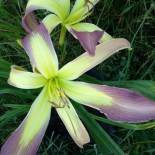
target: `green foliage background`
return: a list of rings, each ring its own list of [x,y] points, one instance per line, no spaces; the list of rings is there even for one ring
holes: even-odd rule
[[[123,37],[129,40],[132,45],[132,51],[125,50],[111,57],[98,66],[95,69],[106,79],[105,83],[83,75],[80,79],[88,82],[99,83],[131,89],[138,92],[151,99],[155,100],[155,78],[155,15],[155,2],[152,0],[101,0],[95,7],[93,14],[86,19],[87,22],[91,22],[98,25],[101,28],[109,33],[114,37]],[[150,122],[149,124],[135,125],[114,123],[103,118],[95,116],[94,114],[86,113],[84,108],[75,103],[73,104],[95,141],[93,141],[82,149],[77,147],[67,134],[65,135],[60,132],[52,131],[50,124],[44,139],[38,152],[39,155],[58,154],[75,154],[94,155],[106,155],[111,154],[109,150],[112,150],[113,154],[144,155],[153,155],[155,152],[155,133],[154,122]],[[26,114],[31,104],[38,93],[38,90],[22,90],[12,87],[7,84],[7,80],[11,64],[15,64],[30,69],[29,59],[21,47],[17,44],[16,40],[24,37],[27,33],[22,29],[21,20],[25,10],[26,2],[25,0],[0,0],[0,147],[6,139],[19,125]],[[80,45],[69,33],[67,36],[63,50],[59,47],[58,43],[60,31],[60,27],[57,27],[51,35],[56,50],[60,61],[60,67],[84,52],[83,48]],[[115,125],[111,133],[110,131],[110,138],[103,129],[101,121]],[[42,19],[47,12],[39,11],[37,13],[38,19]],[[53,109],[51,118],[55,116],[55,113]],[[57,119],[57,123],[61,126],[61,121]],[[95,120],[99,120],[100,124],[99,126]],[[72,0],[72,4],[75,2]]]

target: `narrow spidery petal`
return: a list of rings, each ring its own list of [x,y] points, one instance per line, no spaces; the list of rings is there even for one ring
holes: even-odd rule
[[[98,30],[91,32],[84,31],[80,32],[77,31],[73,29],[70,30],[71,34],[75,35],[77,39],[78,39],[85,50],[90,56],[94,56],[95,55],[96,47],[97,44],[103,35],[103,31],[98,31]]]
[[[126,39],[120,38],[118,39],[112,39],[103,43],[100,44],[96,46],[95,56],[94,57],[90,57],[88,53],[85,53],[75,59],[67,64],[59,70],[58,77],[70,80],[73,80],[77,78],[89,70],[96,66],[109,57],[120,50],[127,48],[130,48],[130,44]]]
[[[114,121],[133,123],[145,122],[150,120],[155,119],[155,102],[146,98],[139,94],[129,90],[115,87],[112,87],[104,85],[88,84],[89,83],[80,82],[66,81],[60,80],[60,83],[67,95],[72,99],[77,102],[91,107],[100,110],[100,112],[104,113],[108,118]]]
[[[22,68],[18,66],[13,65],[12,67],[11,65],[11,69],[8,81],[9,84],[15,87],[26,89],[30,89],[39,88],[45,85],[47,81],[47,79],[42,75],[38,73],[35,73],[29,72]]]
[[[90,141],[90,140],[89,136],[85,128],[79,118],[74,108],[71,103],[69,103],[69,107],[67,106],[64,107],[66,108],[58,108],[56,109],[59,115],[67,129],[71,136],[75,142],[79,147],[84,147],[82,146]]]
[[[40,94],[36,99],[32,105],[29,112],[24,120],[21,124],[12,134],[2,147],[0,154],[1,155],[36,155],[36,153],[42,140],[48,125],[50,118],[51,105],[49,104],[48,99],[48,95],[47,88],[45,85],[45,87]]]
[[[58,61],[57,56],[54,49],[53,45],[47,30],[43,24],[40,24],[40,26],[38,26],[36,30],[31,33],[22,40],[22,44],[26,52],[30,58],[34,65],[44,77],[49,78],[53,76],[57,75],[58,69]]]

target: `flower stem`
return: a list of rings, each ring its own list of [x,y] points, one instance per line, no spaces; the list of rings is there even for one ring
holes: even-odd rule
[[[60,35],[59,42],[60,47],[62,47],[64,43],[64,39],[67,31],[66,27],[63,25],[61,27],[61,31]]]

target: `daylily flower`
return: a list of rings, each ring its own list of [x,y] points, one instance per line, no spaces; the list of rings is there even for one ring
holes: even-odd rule
[[[54,48],[47,30],[42,23],[39,27],[22,40],[22,44],[31,61],[33,68],[33,72],[30,72],[21,67],[15,65],[11,66],[11,70],[8,83],[13,86],[24,89],[31,89],[43,87],[41,92],[32,105],[26,117],[19,127],[15,130],[7,141],[6,141],[1,150],[1,155],[35,155],[46,131],[50,118],[51,108],[54,107],[59,115],[71,136],[77,145],[81,147],[90,141],[88,133],[80,120],[70,100],[71,99],[82,104],[99,110],[103,113],[105,113],[108,118],[114,121],[129,122],[144,122],[155,118],[155,102],[152,101],[136,93],[129,90],[103,85],[92,84],[78,81],[73,81],[86,72],[106,59],[113,54],[122,49],[129,48],[131,44],[125,39],[112,39],[96,46],[96,53],[94,57],[90,57],[87,52],[86,52],[77,58],[67,64],[59,70],[58,65],[58,60]]]
[[[84,48],[89,54],[89,55],[94,56],[95,52],[96,44],[97,46],[98,41],[103,42],[112,38],[110,35],[105,32],[103,33],[102,29],[95,25],[94,24],[81,22],[83,20],[89,15],[90,15],[95,5],[99,0],[76,0],[76,1],[72,9],[69,7],[71,7],[70,0],[29,0],[26,9],[25,16],[24,16],[22,24],[26,31],[30,33],[32,30],[36,29],[39,24],[35,18],[33,11],[39,9],[44,9],[49,11],[53,13],[48,15],[42,21],[50,33],[58,24],[61,24],[61,30],[59,44],[63,46],[64,40],[64,38],[67,30],[77,39],[79,40],[81,44]]]

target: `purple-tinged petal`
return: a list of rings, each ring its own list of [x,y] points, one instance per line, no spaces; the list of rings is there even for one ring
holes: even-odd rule
[[[155,119],[155,102],[146,98],[143,96],[139,94],[129,90],[120,88],[103,85],[90,84],[82,82],[78,82],[59,80],[61,86],[65,92],[69,97],[77,102],[91,107],[100,110],[100,112],[104,113],[108,118],[114,121],[126,122],[133,123],[145,122],[150,120]]]
[[[47,0],[29,0],[27,4],[26,11],[22,21],[22,25],[25,30],[29,33],[33,30],[34,30],[35,26],[38,25],[38,24],[32,12],[35,10],[42,9],[48,10],[49,11],[55,14],[63,21],[65,17],[66,15],[67,17],[67,12],[63,10],[62,6],[57,1],[49,0],[51,1]]]
[[[45,24],[40,24],[35,31],[34,31],[27,36],[22,40],[22,44],[25,50],[33,64],[39,71],[44,77],[49,78],[53,76],[57,75],[58,69],[58,61],[57,56],[54,49],[52,42],[47,30],[44,25]]]
[[[97,30],[92,32],[86,32],[88,31],[84,32],[79,32],[73,29],[70,30],[70,31],[73,36],[77,36],[76,37],[80,42],[83,47],[88,53],[90,56],[94,56],[95,55],[96,47],[96,46],[103,35],[104,32],[102,31]]]
[[[81,22],[76,24],[69,26],[71,25],[66,25],[66,29],[67,27],[68,31],[72,31],[70,30],[73,29],[79,32],[83,32],[81,31],[88,32],[92,32],[98,30],[99,31],[103,31],[102,29],[95,25],[91,23]],[[101,38],[99,41],[101,43],[112,39],[112,35],[111,37],[107,32],[104,31],[103,36]],[[73,34],[75,38],[77,37]]]
[[[4,144],[2,147],[0,154],[1,155],[36,155],[36,153],[42,140],[48,125],[50,118],[51,106],[48,101],[49,100],[48,93],[48,88],[46,85],[40,94],[36,99],[32,105],[29,112],[24,120],[21,124],[12,134]]]
[[[96,50],[95,55],[94,57],[90,57],[87,52],[86,52],[72,61],[68,63],[59,70],[58,77],[61,78],[69,80],[73,80],[77,78],[89,70],[96,66],[109,57],[113,54],[119,51],[120,50],[127,48],[130,48],[130,44],[126,39],[120,38],[118,39],[112,39],[103,43],[100,44],[96,46]]]
[[[22,24],[22,25],[26,32],[27,31],[29,33],[34,30],[36,29],[39,24],[35,17],[34,13],[33,12],[29,12],[31,13],[28,13],[28,15],[23,17]]]

